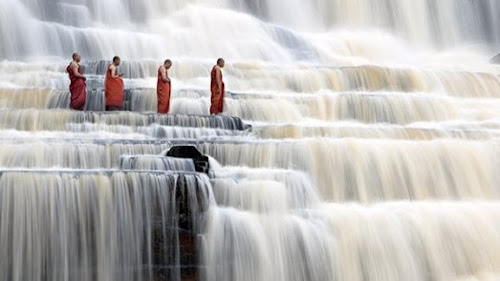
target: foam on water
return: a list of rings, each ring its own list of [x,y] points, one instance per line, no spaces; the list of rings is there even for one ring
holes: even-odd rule
[[[192,269],[201,281],[290,280],[294,281],[359,280],[387,281],[498,280],[500,275],[500,178],[497,169],[500,165],[500,67],[487,62],[500,45],[500,3],[495,0],[316,0],[312,1],[284,0],[108,0],[0,0],[0,257],[0,279],[8,281],[83,280],[191,280],[183,274]],[[104,71],[114,55],[122,56],[121,71],[125,73],[125,109],[133,112],[104,113]],[[65,69],[74,50],[82,54],[88,89],[87,112],[69,112],[69,83]],[[224,116],[209,117],[209,71],[217,57],[225,57],[226,102]],[[164,58],[172,58],[172,115],[156,116],[156,73]],[[193,160],[164,157],[165,151],[178,144],[191,144],[210,156],[211,176],[196,174]],[[184,257],[190,246],[197,252]]]

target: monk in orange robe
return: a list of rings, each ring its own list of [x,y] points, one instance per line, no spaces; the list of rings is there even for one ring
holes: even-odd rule
[[[105,81],[105,83],[106,111],[114,111],[123,109],[124,89],[124,85],[122,77],[124,73],[119,73],[117,69],[121,62],[121,60],[117,55],[113,59],[113,63],[109,65],[107,71]]]
[[[171,85],[171,81],[168,74],[168,71],[172,65],[172,61],[167,59],[164,63],[158,70],[157,90],[158,106],[158,114],[168,114],[170,107]]]
[[[66,69],[69,75],[69,78],[71,83],[69,89],[71,94],[70,99],[70,109],[82,111],[84,108],[86,100],[86,78],[83,73],[79,64],[81,60],[81,56],[77,53],[74,53],[72,57],[73,59]]]
[[[213,68],[211,72],[211,100],[210,115],[217,115],[223,112],[225,86],[223,80],[222,69],[225,65],[225,61],[221,58],[219,58],[216,65]]]

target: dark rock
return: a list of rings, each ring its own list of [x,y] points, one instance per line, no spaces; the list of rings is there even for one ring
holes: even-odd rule
[[[171,208],[171,216],[167,218],[163,216],[165,206],[160,201],[154,200],[151,205],[152,225],[151,241],[152,249],[151,273],[152,280],[164,281],[175,280],[189,281],[190,280],[198,280],[200,267],[199,254],[198,250],[200,245],[199,236],[203,227],[197,223],[204,221],[203,217],[209,206],[208,198],[203,196],[204,190],[203,185],[197,182],[193,184],[188,182],[185,177],[179,176],[175,182],[171,182],[170,186],[176,186],[172,194],[175,199]],[[144,253],[145,260],[149,253]]]
[[[495,56],[490,60],[491,63],[496,64],[500,64],[500,54],[499,54]]]
[[[196,171],[202,173],[208,173],[210,167],[209,164],[209,158],[205,155],[199,152],[195,146],[174,146],[167,152],[166,156],[178,158],[193,159],[195,166]]]

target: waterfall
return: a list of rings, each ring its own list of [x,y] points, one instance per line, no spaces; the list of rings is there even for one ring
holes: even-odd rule
[[[119,53],[128,58],[141,59],[153,59],[167,53],[173,56],[215,56],[219,52],[235,58],[290,59],[297,42],[303,42],[314,54],[337,35],[323,36],[321,42],[309,42],[312,37],[292,31],[319,31],[327,33],[338,27],[360,29],[371,27],[384,32],[390,31],[401,35],[406,39],[423,46],[446,46],[459,44],[463,42],[481,40],[497,46],[500,41],[500,34],[498,14],[500,7],[496,0],[475,1],[461,0],[436,1],[432,0],[401,1],[393,0],[374,1],[370,0],[345,1],[341,0],[316,0],[305,3],[297,1],[268,1],[264,0],[252,1],[241,0],[207,1],[194,0],[150,1],[139,3],[131,0],[123,1],[106,1],[92,0],[82,4],[74,1],[4,0],[0,5],[1,16],[0,25],[2,36],[10,38],[0,43],[0,57],[15,59],[26,57],[55,56],[68,55],[77,48],[85,57],[103,59]],[[216,44],[211,34],[216,34],[221,38],[232,38],[234,45]],[[274,25],[293,30],[283,37],[283,29]],[[286,50],[281,46],[292,43],[292,47]],[[191,27],[196,32],[188,32]],[[261,40],[251,40],[255,36]]]
[[[239,281],[433,281],[500,280],[500,81],[500,66],[489,63],[500,47],[500,2],[494,0],[129,0],[0,0],[0,281],[166,280]],[[124,112],[106,112],[103,87],[105,70],[114,55],[121,56],[125,87]],[[70,111],[67,68],[72,52],[80,52],[88,90],[85,112]],[[219,57],[225,58],[224,78],[227,88],[224,115],[210,116],[209,71]],[[169,74],[173,83],[170,115],[157,115],[156,81],[158,68],[167,57],[174,62]],[[168,151],[178,145],[191,145],[208,157],[209,173],[200,173],[196,161],[171,156]]]
[[[179,264],[181,245],[188,235],[183,232],[188,224],[196,224],[202,210],[212,205],[208,178],[195,175],[171,175],[140,172],[121,173],[101,171],[97,172],[75,173],[47,171],[3,172],[0,181],[1,220],[0,225],[0,253],[4,258],[0,264],[2,280],[150,280],[159,271],[170,280],[179,280],[181,274]],[[179,210],[185,203],[192,211],[192,218],[179,217]],[[187,194],[195,198],[183,198]]]

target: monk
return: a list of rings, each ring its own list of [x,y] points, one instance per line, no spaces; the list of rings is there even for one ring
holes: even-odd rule
[[[105,80],[105,87],[106,107],[106,111],[115,111],[123,109],[124,89],[124,85],[122,77],[124,73],[119,73],[117,69],[121,62],[121,59],[117,56],[115,56],[112,63],[108,67]]]
[[[223,80],[222,69],[225,65],[225,61],[221,58],[219,58],[216,65],[213,68],[211,72],[211,100],[210,115],[217,115],[223,112],[225,86]]]
[[[70,108],[75,110],[83,111],[86,101],[86,77],[84,76],[80,66],[81,56],[77,53],[72,54],[72,61],[66,69],[69,75],[70,82],[70,88],[69,86],[70,94]]]
[[[158,69],[157,92],[158,104],[158,114],[168,114],[170,107],[171,85],[171,81],[168,74],[168,70],[171,68],[172,64],[171,60],[168,59],[163,62],[165,63]]]

